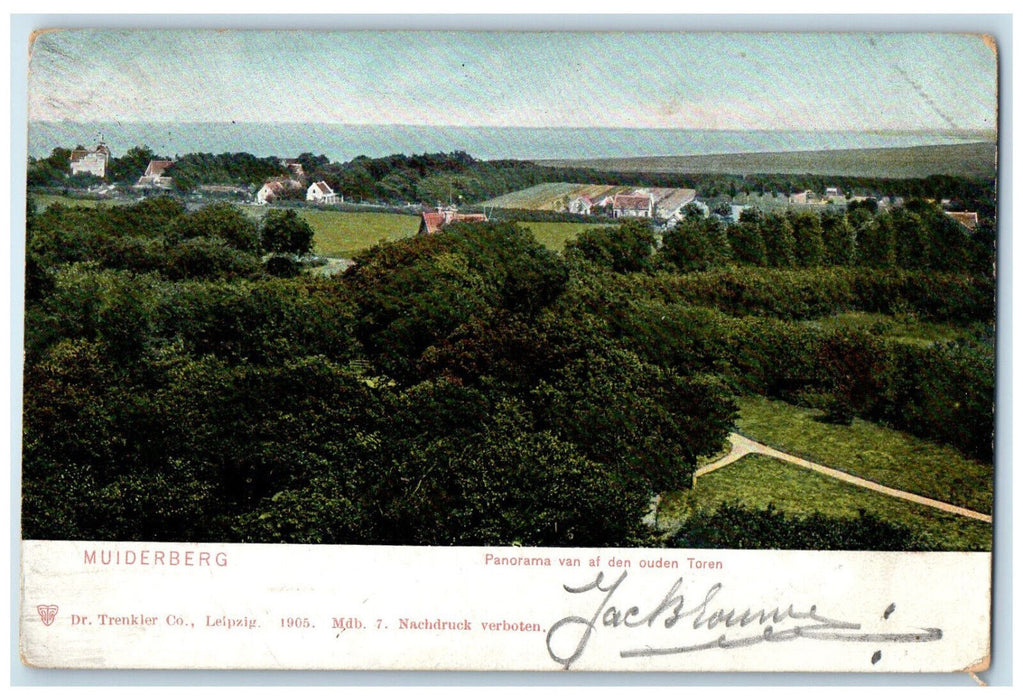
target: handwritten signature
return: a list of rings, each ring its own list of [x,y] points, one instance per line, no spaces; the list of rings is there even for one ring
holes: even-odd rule
[[[563,586],[571,594],[604,593],[591,617],[567,616],[557,621],[549,628],[546,640],[548,653],[553,660],[567,669],[583,655],[591,638],[599,628],[638,628],[644,626],[651,628],[659,621],[665,629],[672,629],[685,618],[692,618],[692,629],[711,631],[722,626],[726,630],[753,628],[753,633],[735,637],[723,632],[712,639],[688,645],[626,649],[619,652],[622,658],[674,655],[713,649],[732,649],[752,646],[767,642],[786,642],[801,638],[822,641],[889,643],[915,643],[936,641],[942,639],[942,630],[937,628],[922,628],[916,632],[876,633],[858,632],[860,624],[830,618],[818,613],[816,604],[797,611],[795,604],[754,611],[748,607],[744,612],[711,605],[723,588],[723,583],[712,584],[698,603],[686,609],[682,590],[683,578],[679,577],[664,595],[661,602],[644,614],[639,606],[610,605],[628,574],[624,570],[613,583],[605,584],[604,572],[599,572],[593,581],[579,587]]]

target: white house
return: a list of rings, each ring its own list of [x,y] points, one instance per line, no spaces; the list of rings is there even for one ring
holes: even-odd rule
[[[309,186],[306,193],[306,200],[320,204],[336,204],[343,200],[330,187],[325,181],[318,181]]]
[[[653,199],[651,195],[647,194],[615,194],[612,199],[612,214],[614,218],[628,217],[653,218]]]
[[[139,189],[151,188],[170,189],[173,182],[172,178],[165,176],[164,173],[166,169],[173,165],[173,161],[167,160],[152,160],[147,167],[146,171],[138,180],[134,188]]]
[[[593,206],[593,202],[588,196],[582,195],[583,196],[576,197],[569,201],[567,207],[568,213],[587,215],[591,215],[591,211]]]
[[[70,163],[71,176],[86,173],[94,175],[101,178],[105,178],[105,172],[110,156],[110,149],[101,141],[96,147],[89,149],[74,149],[71,154]]]
[[[301,184],[295,180],[279,179],[266,182],[256,194],[256,204],[267,204],[286,195],[289,191],[296,190],[300,190]]]

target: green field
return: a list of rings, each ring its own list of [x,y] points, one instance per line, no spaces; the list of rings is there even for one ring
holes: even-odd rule
[[[316,254],[328,257],[353,258],[357,253],[368,249],[377,243],[405,238],[415,235],[419,225],[419,218],[411,215],[389,213],[328,211],[301,209],[297,212],[312,228],[315,233],[313,247]]]
[[[97,199],[70,197],[62,195],[42,194],[30,194],[35,204],[35,208],[37,212],[41,212],[53,204],[59,204],[66,207],[79,207],[94,208],[99,206],[126,205],[134,203],[134,200],[128,199]]]
[[[934,544],[935,548],[952,551],[989,551],[992,543],[991,526],[982,522],[950,514],[867,490],[761,455],[750,455],[734,463],[700,478],[696,489],[666,503],[660,514],[660,523],[678,522],[695,509],[710,513],[723,503],[737,501],[748,507],[765,508],[770,504],[789,515],[805,516],[817,512],[833,517],[853,518],[862,510],[886,521],[907,526]]]
[[[885,485],[986,513],[991,513],[993,498],[993,465],[966,458],[953,448],[938,445],[895,430],[857,419],[847,426],[824,423],[817,420],[824,413],[760,397],[745,397],[738,400],[741,414],[736,427],[743,435],[778,449]]]
[[[740,413],[736,428],[746,436],[776,448],[879,483],[991,514],[993,495],[993,466],[966,458],[952,448],[937,445],[894,430],[857,419],[848,427],[817,421],[822,412],[759,397],[739,397]],[[991,549],[991,525],[877,493],[762,455],[750,455],[698,479],[696,489],[664,495],[659,507],[657,520],[663,529],[677,529],[693,511],[711,512],[724,502],[738,502],[747,507],[764,508],[769,504],[790,515],[806,516],[815,512],[834,517],[854,517],[862,509],[878,518],[909,527],[946,551]]]
[[[813,174],[827,176],[899,178],[919,178],[935,175],[993,178],[997,175],[997,143],[987,141],[974,143],[895,148],[733,154],[568,160],[539,160],[537,164],[568,167],[585,167],[604,171],[627,172],[654,172],[704,174]]]
[[[966,338],[976,341],[982,341],[994,332],[990,327],[980,324],[967,328],[953,324],[923,321],[910,314],[898,314],[894,315],[857,311],[852,311],[802,322],[806,325],[829,331],[840,329],[867,330],[897,342],[921,346],[930,345],[937,342],[950,342]]]
[[[400,239],[415,235],[419,225],[419,218],[411,215],[388,213],[328,211],[301,209],[298,214],[314,229],[314,253],[328,257],[350,258],[380,242]],[[540,243],[555,251],[561,251],[567,241],[573,239],[582,231],[597,227],[591,224],[568,222],[521,222],[520,226],[531,231]]]
[[[603,227],[599,225],[571,222],[520,222],[518,227],[530,230],[539,242],[551,250],[559,252],[563,250],[566,243],[576,238],[581,231]]]

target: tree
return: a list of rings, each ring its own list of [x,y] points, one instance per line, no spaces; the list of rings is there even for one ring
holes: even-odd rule
[[[734,423],[736,408],[729,393],[713,378],[702,376],[683,377],[671,370],[645,362],[632,352],[598,340],[586,355],[569,363],[555,374],[551,382],[541,382],[535,392],[540,424],[573,444],[589,459],[616,466],[624,479],[651,494],[690,488],[697,457],[714,453],[720,446]]]
[[[566,258],[581,258],[619,273],[643,271],[651,268],[655,241],[653,233],[648,223],[634,219],[612,228],[592,229],[581,232],[576,239],[567,243],[565,248]]]
[[[804,267],[813,267],[821,264],[824,254],[823,231],[820,217],[814,213],[808,212],[789,212],[788,219],[791,227],[794,243],[794,257],[798,265]]]
[[[164,158],[157,156],[147,145],[131,147],[121,158],[111,158],[106,171],[108,179],[112,182],[133,183],[144,174],[151,160]]]
[[[853,261],[855,249],[855,234],[846,216],[836,212],[826,211],[821,216],[820,222],[823,245],[823,260],[826,264],[843,266],[850,265]]]
[[[747,209],[742,212],[739,223],[727,227],[727,236],[734,260],[742,263],[761,266],[767,264],[767,254],[764,239],[760,230],[759,218],[755,210]]]
[[[236,207],[226,203],[217,203],[205,207],[195,212],[182,217],[177,228],[178,235],[184,239],[198,238],[219,239],[236,249],[244,252],[257,253],[260,247],[260,239],[256,224]]]
[[[729,246],[722,224],[715,219],[692,218],[688,216],[664,234],[662,247],[658,254],[665,260],[673,264],[682,272],[698,271],[705,270],[729,258]]]
[[[895,233],[891,218],[888,213],[883,213],[872,219],[868,216],[851,218],[859,223],[855,226],[857,249],[856,257],[857,263],[869,267],[890,267],[896,264],[896,248]]]
[[[260,230],[260,239],[263,250],[269,253],[284,255],[303,255],[310,251],[314,235],[312,228],[291,209],[272,209],[262,219]]]
[[[781,214],[772,214],[764,217],[760,223],[760,230],[764,243],[767,259],[767,264],[774,267],[792,267],[795,261],[794,249],[795,245],[792,226],[788,218]]]

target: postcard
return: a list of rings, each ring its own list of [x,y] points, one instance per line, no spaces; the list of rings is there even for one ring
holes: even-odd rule
[[[381,670],[979,672],[991,662],[999,53],[992,37],[971,33],[340,31],[92,28],[44,30],[31,37],[27,102],[20,641],[22,663],[45,669],[374,669]]]

